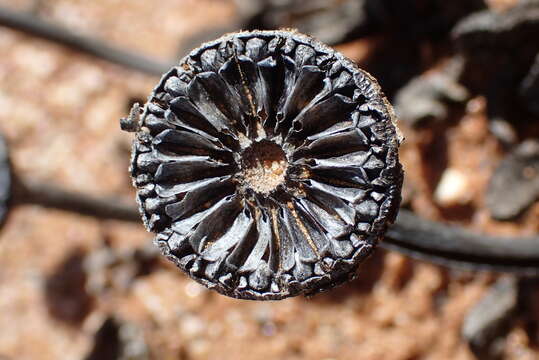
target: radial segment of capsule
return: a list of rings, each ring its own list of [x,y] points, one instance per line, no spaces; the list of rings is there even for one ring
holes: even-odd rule
[[[302,293],[312,294],[332,287],[354,277],[358,266],[371,252],[397,214],[403,173],[398,160],[399,137],[391,108],[374,79],[340,54],[311,38],[294,32],[280,31],[256,31],[230,34],[194,50],[164,76],[154,90],[142,112],[133,148],[131,171],[143,220],[148,230],[157,233],[155,240],[163,254],[195,280],[228,296],[244,299],[280,299]]]

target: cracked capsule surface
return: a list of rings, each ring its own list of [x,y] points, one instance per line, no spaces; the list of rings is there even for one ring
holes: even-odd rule
[[[399,209],[402,169],[398,161],[399,137],[391,108],[375,80],[342,55],[313,39],[293,31],[255,31],[230,34],[194,50],[164,76],[152,93],[138,121],[133,148],[131,171],[143,220],[147,229],[157,234],[154,241],[163,254],[194,279],[206,286],[228,296],[244,299],[269,300],[326,290],[354,277],[358,266],[372,251]]]

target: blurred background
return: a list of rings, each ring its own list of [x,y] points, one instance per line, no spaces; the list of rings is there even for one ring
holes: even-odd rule
[[[539,0],[162,0],[158,1],[80,0],[0,0],[0,131],[7,140],[13,172],[18,178],[129,204],[135,203],[128,171],[131,136],[120,131],[118,120],[127,114],[134,101],[144,102],[164,70],[200,43],[240,29],[297,28],[337,48],[377,78],[396,109],[406,141],[400,154],[406,173],[402,205],[425,218],[457,224],[474,231],[502,235],[533,235],[539,231],[539,120]],[[357,280],[312,298],[297,297],[276,302],[251,302],[230,299],[201,287],[156,254],[141,223],[106,220],[31,204],[31,199],[20,205],[15,193],[5,224],[0,229],[0,360],[37,359],[181,359],[539,359],[539,287],[533,279],[448,268],[418,261],[380,249],[368,260]],[[121,64],[130,55],[123,52],[112,62],[89,53],[102,44],[154,59],[145,65]],[[42,38],[49,27],[35,28],[40,23],[56,26],[57,42]],[[80,35],[67,46],[59,43],[67,33]],[[89,46],[79,44],[86,38],[94,39]],[[14,14],[24,16],[14,25]]]

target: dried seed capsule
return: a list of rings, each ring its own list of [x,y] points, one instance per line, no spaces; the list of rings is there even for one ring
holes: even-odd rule
[[[263,29],[293,28],[310,35],[328,44],[337,44],[366,33],[372,26],[367,9],[368,2],[364,0],[312,0],[308,1],[296,0],[234,0],[247,28],[254,29]]]
[[[149,230],[157,233],[155,241],[165,255],[197,281],[228,296],[245,299],[279,299],[303,293],[312,293],[332,287],[352,277],[359,263],[369,255],[389,223],[393,221],[399,206],[402,172],[398,159],[399,139],[390,107],[375,80],[340,54],[313,39],[297,33],[284,31],[256,31],[230,34],[194,50],[162,78],[144,108],[134,144],[131,170],[144,222]]]
[[[455,44],[466,60],[466,64],[461,81],[471,91],[485,94],[488,101],[488,112],[489,118],[506,120],[512,122],[522,122],[530,116],[529,111],[537,112],[537,105],[533,98],[534,91],[533,78],[533,63],[539,51],[539,1],[535,0],[523,0],[504,12],[498,12],[491,9],[477,12],[461,20],[452,31]]]
[[[534,203],[539,197],[539,141],[535,140],[527,140],[518,146],[508,155],[502,161],[491,178],[486,193],[486,204],[490,211],[493,218],[499,220],[509,220],[515,218]]]
[[[323,0],[235,0],[236,5],[242,19],[242,28],[257,29],[295,28],[304,33],[309,34],[328,44],[337,44],[381,32],[388,33],[396,33],[401,37],[411,37],[416,42],[423,39],[438,39],[446,36],[448,32],[459,19],[472,12],[484,9],[485,5],[483,0],[456,0],[450,1],[440,0]]]
[[[7,146],[3,137],[0,134],[0,226],[2,225],[7,215],[9,207],[9,203],[11,195],[11,171],[9,159]]]

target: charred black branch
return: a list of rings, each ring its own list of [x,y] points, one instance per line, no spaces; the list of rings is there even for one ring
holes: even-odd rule
[[[29,13],[14,11],[0,7],[0,26],[4,26],[55,42],[59,43],[102,59],[111,62],[143,72],[153,75],[160,75],[168,70],[172,65],[167,63],[131,52],[127,50],[121,49],[115,47],[93,38],[72,32],[68,29],[47,22]]]
[[[407,210],[401,209],[394,225],[390,226],[385,239],[380,245],[386,249],[400,252],[411,257],[451,267],[466,268],[473,270],[481,270],[505,272],[510,272],[525,276],[539,276],[539,236],[521,237],[505,237],[474,233],[460,227],[445,224],[420,218]]]
[[[136,221],[140,219],[140,215],[135,206],[113,197],[103,197],[89,195],[78,192],[66,190],[58,186],[19,178],[14,181],[14,195],[12,201],[14,205],[37,205],[45,207],[68,211],[101,219],[107,220]]]

